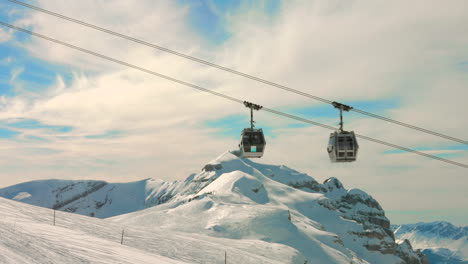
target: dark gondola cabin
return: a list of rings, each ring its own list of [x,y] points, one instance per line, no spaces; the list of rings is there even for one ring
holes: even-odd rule
[[[241,157],[248,158],[261,158],[264,152],[266,143],[262,129],[255,129],[254,126],[255,121],[253,119],[253,110],[259,111],[262,107],[262,106],[245,101],[244,100],[244,105],[250,109],[250,128],[243,128],[241,135],[241,141],[239,145],[240,149]]]
[[[331,162],[352,162],[356,160],[359,146],[358,145],[354,132],[343,131],[339,130],[332,133],[330,135],[329,143],[327,149]]]
[[[240,149],[242,157],[251,158],[261,158],[264,152],[266,143],[262,129],[249,128],[245,128],[242,132],[241,137]]]

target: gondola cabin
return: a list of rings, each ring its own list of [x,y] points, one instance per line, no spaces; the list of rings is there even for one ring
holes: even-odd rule
[[[264,152],[266,143],[262,129],[249,128],[245,128],[242,132],[241,137],[241,141],[239,145],[242,157],[251,158],[261,158]]]
[[[327,149],[331,162],[352,162],[356,160],[359,146],[357,142],[356,137],[353,131],[349,132],[347,131],[336,131],[330,134],[329,143]]]

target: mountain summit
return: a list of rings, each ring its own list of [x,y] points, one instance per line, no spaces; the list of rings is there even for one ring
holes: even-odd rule
[[[368,194],[358,189],[346,189],[338,179],[332,177],[321,184],[309,176],[284,166],[267,165],[240,158],[230,152],[226,152],[204,166],[200,173],[191,175],[183,181],[167,182],[150,179],[137,182],[115,184],[97,181],[67,181],[51,180],[30,182],[0,189],[0,196],[40,206],[102,218],[113,217],[106,220],[126,226],[136,226],[142,228],[156,228],[171,231],[202,234],[214,237],[269,242],[272,246],[272,256],[282,263],[368,263],[405,263],[416,264],[429,263],[421,252],[413,250],[409,241],[404,240],[400,243],[396,243],[389,221],[379,203]],[[281,253],[285,245],[289,254]]]

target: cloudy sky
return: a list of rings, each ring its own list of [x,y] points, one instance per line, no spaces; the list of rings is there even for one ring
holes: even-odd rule
[[[441,1],[343,1],[339,0],[295,1],[266,0],[262,1],[166,0],[113,0],[36,0],[31,4],[247,73],[321,97],[346,103],[360,109],[467,140],[468,54],[468,3],[463,0]],[[226,151],[237,147],[240,130],[248,125],[249,111],[240,105],[128,68],[5,28],[0,26],[0,187],[37,179],[91,179],[122,182],[151,178],[179,180],[201,169],[205,163]],[[256,115],[257,125],[267,132],[267,150],[261,162],[288,166],[309,174],[320,182],[332,176],[339,178],[347,188],[359,188],[368,192],[381,203],[392,223],[407,223],[420,221],[447,220],[457,224],[468,224],[468,170],[361,140],[359,161],[351,164],[330,164],[325,148],[330,131],[259,111]],[[331,106],[224,72],[15,5],[7,1],[0,1],[0,21],[11,23],[72,44],[226,94],[333,126],[338,126],[338,113]],[[400,127],[354,113],[345,113],[345,128],[361,134],[468,164],[468,146]]]

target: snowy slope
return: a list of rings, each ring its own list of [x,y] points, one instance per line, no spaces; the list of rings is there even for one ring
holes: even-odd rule
[[[139,263],[156,263],[160,264],[173,263],[224,263],[225,251],[229,263],[264,264],[298,263],[296,257],[297,251],[284,245],[250,240],[236,240],[210,237],[200,234],[193,234],[167,230],[154,227],[150,229],[127,225],[121,225],[105,220],[56,211],[56,226],[53,226],[53,210],[29,205],[0,198],[0,263]],[[120,245],[122,230],[124,228],[124,245]]]
[[[437,222],[423,223],[399,225],[392,226],[396,239],[401,240],[406,239],[410,241],[414,248],[421,249],[432,263],[468,264],[468,226],[461,227],[455,226],[448,222],[439,221]]]
[[[94,229],[94,232],[100,232],[102,228],[110,229],[103,223],[97,223],[76,215],[65,215],[61,212],[58,219],[61,223],[56,226],[52,225],[53,215],[52,210],[28,205],[0,198],[0,263],[157,263],[166,264],[186,263],[134,248],[120,245],[118,235],[118,228],[114,230],[115,237],[97,237],[90,232],[83,231],[83,226],[87,229]]]

